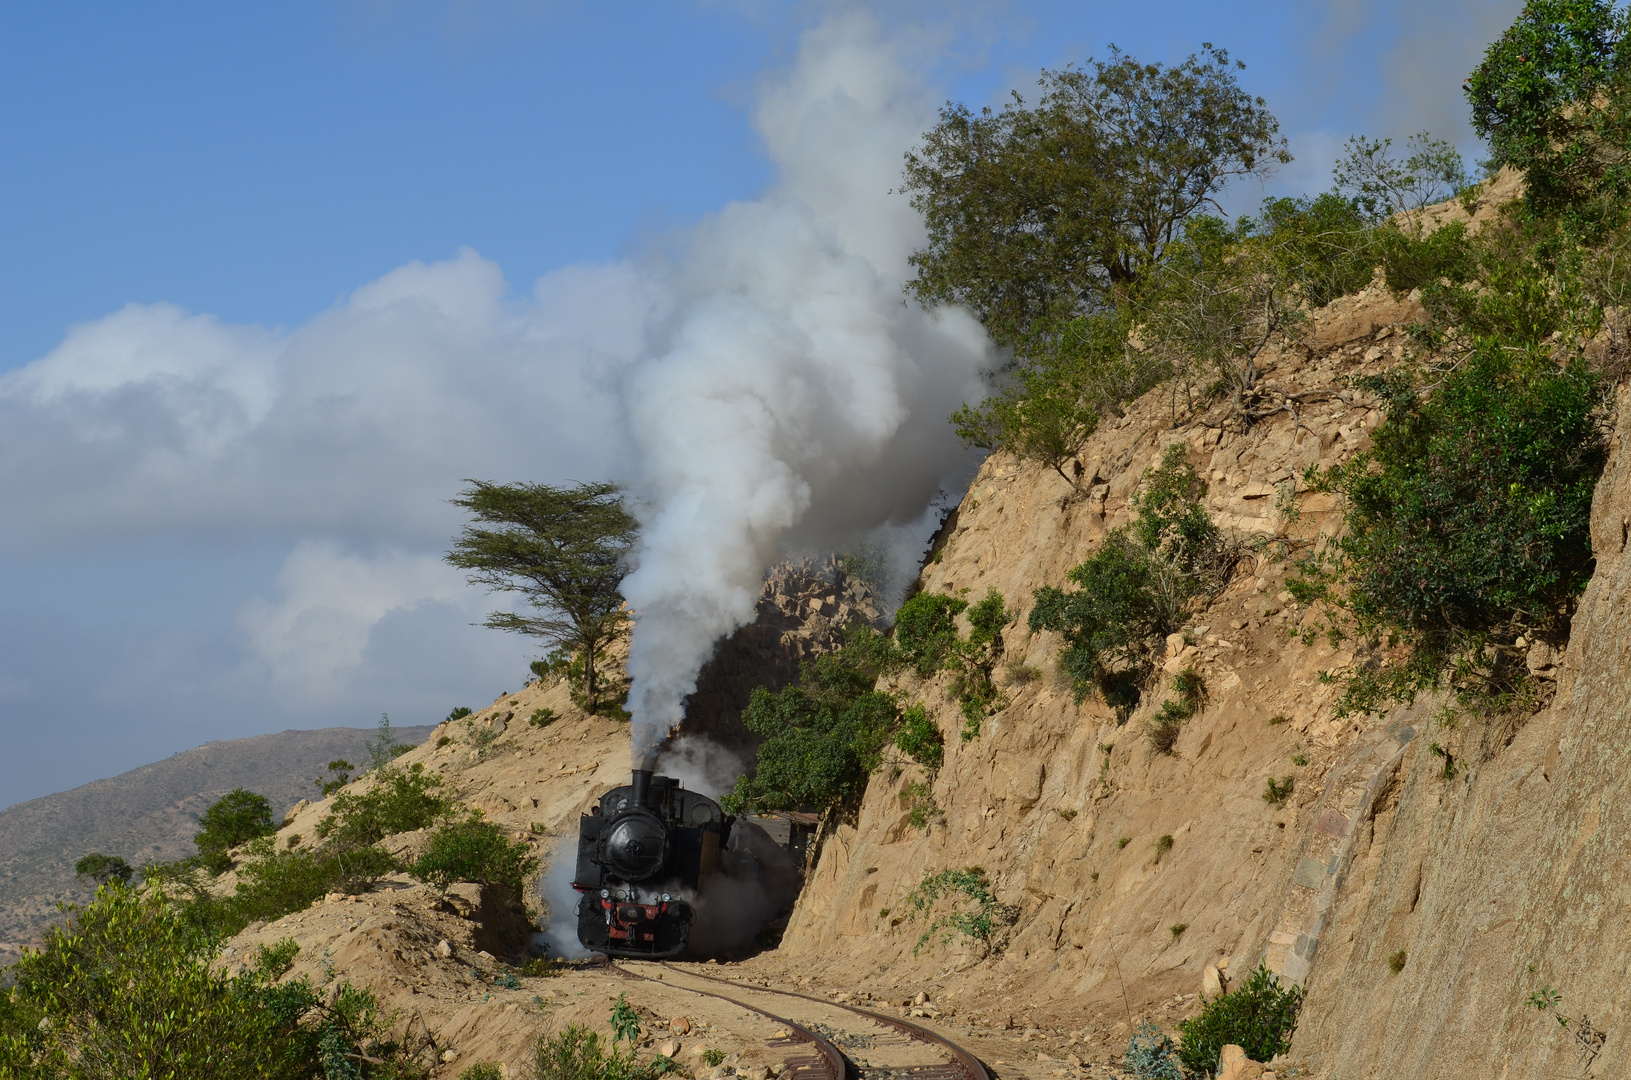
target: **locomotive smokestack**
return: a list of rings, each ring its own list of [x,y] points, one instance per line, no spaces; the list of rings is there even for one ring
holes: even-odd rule
[[[654,771],[647,769],[638,769],[633,771],[632,783],[634,804],[638,807],[646,807],[650,783]]]

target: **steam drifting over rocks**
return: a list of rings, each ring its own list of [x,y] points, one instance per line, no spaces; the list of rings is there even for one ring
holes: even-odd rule
[[[637,618],[629,662],[635,761],[646,765],[681,718],[684,701],[717,640],[752,619],[767,566],[786,553],[852,544],[879,527],[917,521],[939,491],[967,479],[973,466],[944,421],[958,402],[979,396],[988,343],[974,319],[958,310],[929,314],[902,303],[901,280],[919,229],[905,198],[892,193],[903,152],[932,118],[932,107],[866,16],[833,19],[805,37],[795,68],[758,108],[757,122],[782,175],[761,201],[733,204],[692,233],[675,276],[678,305],[659,349],[629,368],[622,396],[641,473],[634,484],[644,531],[637,567],[623,587]]]

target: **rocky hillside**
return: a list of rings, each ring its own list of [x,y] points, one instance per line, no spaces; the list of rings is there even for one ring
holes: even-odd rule
[[[1631,835],[1626,684],[1631,678],[1631,391],[1622,387],[1612,415],[1612,454],[1592,506],[1596,570],[1566,643],[1516,642],[1541,689],[1538,709],[1495,718],[1447,715],[1429,694],[1379,717],[1335,716],[1336,675],[1370,661],[1323,633],[1323,611],[1298,604],[1287,585],[1293,558],[1342,526],[1334,497],[1304,487],[1304,470],[1343,462],[1368,447],[1383,412],[1353,381],[1398,363],[1421,306],[1377,284],[1315,312],[1306,342],[1259,358],[1265,382],[1285,408],[1244,430],[1206,414],[1175,422],[1171,396],[1157,389],[1091,438],[1072,486],[1058,472],[998,454],[987,461],[940,538],[919,582],[923,590],[978,598],[994,588],[1015,618],[1001,634],[998,707],[968,739],[950,675],[893,675],[890,690],[925,707],[945,738],[945,764],[932,774],[903,756],[878,769],[854,818],[826,820],[807,884],[778,947],[735,963],[733,973],[912,1011],[945,1029],[1011,1078],[1110,1076],[1136,1021],[1172,1026],[1261,964],[1308,995],[1283,1076],[1455,1078],[1631,1075],[1622,986],[1631,940],[1618,926]],[[448,1076],[471,1060],[500,1060],[518,1076],[539,1033],[574,1019],[598,1023],[617,985],[591,973],[518,978],[515,916],[473,885],[442,894],[399,875],[368,896],[328,900],[239,936],[228,959],[288,936],[302,945],[296,971],[366,982],[431,1040]],[[1060,639],[1025,628],[1036,589],[1059,584],[1133,514],[1139,481],[1174,446],[1207,482],[1211,518],[1254,553],[1166,645],[1160,684],[1126,717],[1093,698],[1078,702],[1059,665]],[[627,727],[574,709],[565,686],[533,685],[449,726],[409,756],[559,869],[579,811],[628,775]],[[714,792],[731,779],[703,738],[749,752],[733,714],[751,685],[785,685],[802,659],[835,645],[848,617],[877,618],[868,598],[831,565],[784,569],[769,579],[757,622],[726,643],[702,679],[686,734],[660,766]],[[991,883],[990,939],[936,933],[914,912],[913,889],[946,871]],[[1197,706],[1164,754],[1148,734],[1177,674],[1193,668],[1201,683]],[[674,1041],[681,1060],[712,1047],[727,1053],[722,1078],[754,1050],[717,1032]],[[278,843],[313,833],[327,806],[298,806]],[[630,989],[654,1028],[680,1001]],[[409,855],[424,837],[404,833],[389,844]],[[547,868],[529,901],[548,910]],[[1532,1007],[1536,993],[1555,995],[1555,1015]]]
[[[313,730],[290,730],[275,734],[213,742],[107,779],[0,810],[0,966],[14,962],[22,945],[36,941],[42,929],[56,916],[58,901],[83,901],[90,893],[73,877],[73,863],[92,850],[124,857],[131,865],[190,856],[199,815],[225,793],[240,786],[267,796],[280,814],[313,789],[313,779],[323,774],[326,763],[337,758],[367,762],[365,743],[374,733],[364,729],[332,728]],[[396,729],[399,741],[417,744],[431,731],[428,726]]]

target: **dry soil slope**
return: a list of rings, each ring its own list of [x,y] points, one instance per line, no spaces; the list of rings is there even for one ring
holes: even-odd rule
[[[30,942],[55,912],[56,902],[84,897],[73,876],[72,862],[90,850],[120,855],[132,863],[174,859],[190,854],[198,816],[218,797],[239,786],[267,795],[278,815],[309,792],[328,761],[339,757],[366,762],[365,743],[374,733],[353,727],[287,731],[243,739],[212,742],[113,777],[0,810],[0,964],[12,961],[20,944]],[[416,744],[430,734],[429,726],[397,729],[399,740]]]

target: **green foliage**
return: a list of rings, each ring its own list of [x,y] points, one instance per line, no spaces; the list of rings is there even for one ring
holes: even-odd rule
[[[1174,943],[1179,941],[1188,928],[1189,924],[1185,923],[1174,923],[1168,929]]]
[[[704,1051],[702,1058],[705,1064],[711,1067],[717,1067],[723,1063],[725,1056],[724,1052],[716,1048],[711,1048]]]
[[[625,1054],[613,1044],[605,1044],[598,1033],[582,1025],[573,1024],[557,1034],[540,1036],[535,1053],[535,1080],[651,1080],[662,1072],[659,1059],[645,1066],[638,1065],[632,1052]],[[714,1051],[722,1062],[722,1052]]]
[[[1594,487],[1607,456],[1597,408],[1602,400],[1601,381],[1580,358],[1559,365],[1542,347],[1521,348],[1488,338],[1427,395],[1408,371],[1367,384],[1387,401],[1388,419],[1375,433],[1373,449],[1325,475],[1321,483],[1347,496],[1347,535],[1336,545],[1337,569],[1346,584],[1345,606],[1364,636],[1383,636],[1410,646],[1409,656],[1349,681],[1340,703],[1345,710],[1374,710],[1437,683],[1443,670],[1454,670],[1459,681],[1498,685],[1519,675],[1499,651],[1489,663],[1483,649],[1498,638],[1510,641],[1518,626],[1559,633],[1593,569],[1588,522]]]
[[[1476,271],[1476,259],[1466,227],[1462,222],[1450,222],[1429,233],[1419,236],[1400,229],[1379,229],[1379,251],[1387,285],[1400,294],[1419,289],[1431,294],[1426,302],[1431,306],[1436,298],[1463,304],[1468,298],[1443,291],[1443,283],[1459,287]]]
[[[1594,99],[1624,67],[1622,44],[1626,19],[1611,0],[1530,0],[1513,24],[1490,47],[1464,87],[1471,105],[1474,130],[1490,143],[1493,165],[1509,164],[1524,170],[1541,170],[1581,153],[1567,115],[1575,105],[1590,108]]]
[[[1120,415],[1122,408],[1170,374],[1170,365],[1161,357],[1131,343],[1132,311],[1126,304],[1109,313],[1078,316],[1064,323],[1045,341],[1036,343],[1028,357],[1005,374],[998,392],[975,405],[964,405],[950,417],[956,434],[968,444],[991,450],[1004,450],[1053,469],[1076,489],[1091,481],[1073,461],[1105,415]]]
[[[1303,997],[1302,987],[1281,988],[1277,976],[1261,965],[1233,992],[1204,1003],[1199,1016],[1180,1022],[1180,1057],[1185,1068],[1197,1076],[1211,1077],[1217,1072],[1222,1047],[1231,1044],[1241,1046],[1252,1061],[1265,1062],[1288,1049]]]
[[[908,600],[897,610],[895,620],[895,643],[905,659],[916,668],[919,674],[926,677],[941,669],[959,640],[955,617],[969,606],[966,600],[941,593],[921,592]]]
[[[208,808],[199,820],[200,830],[194,837],[200,864],[216,874],[232,867],[228,850],[275,831],[270,804],[266,797],[237,787]]]
[[[503,1080],[503,1074],[500,1064],[492,1062],[478,1062],[462,1070],[459,1076],[459,1080]]]
[[[352,774],[356,767],[344,759],[333,759],[325,766],[326,770],[332,774],[331,778],[326,780],[320,777],[314,780],[314,784],[318,787],[325,798],[342,788],[350,782]]]
[[[1174,838],[1169,834],[1162,834],[1157,840],[1154,845],[1156,856],[1156,861],[1159,862],[1162,856],[1171,851],[1174,845]]]
[[[135,872],[121,856],[111,856],[99,853],[91,853],[77,860],[74,867],[76,876],[89,878],[100,886],[114,880],[127,883]]]
[[[926,784],[916,780],[907,784],[900,794],[899,799],[903,809],[907,810],[908,822],[912,827],[926,831],[932,823],[943,818],[943,813],[934,799],[932,789]]]
[[[1097,314],[1157,263],[1185,219],[1207,206],[1233,178],[1264,174],[1272,162],[1290,160],[1264,102],[1240,89],[1226,52],[1207,46],[1178,65],[1143,64],[1113,49],[1108,61],[1041,73],[1041,100],[1032,108],[1016,93],[1006,108],[974,114],[962,105],[948,104],[918,151],[907,155],[904,188],[924,218],[929,242],[911,260],[917,273],[907,289],[924,304],[957,303],[973,310],[1000,344],[1024,347],[1076,316]]]
[[[1130,1039],[1123,1063],[1124,1070],[1140,1080],[1185,1080],[1183,1068],[1178,1057],[1178,1051],[1171,1039],[1152,1023],[1146,1020],[1141,1022]]]
[[[1450,142],[1435,139],[1425,131],[1410,136],[1406,143],[1411,155],[1401,160],[1391,152],[1392,139],[1373,140],[1362,136],[1351,137],[1344,145],[1344,154],[1333,171],[1337,192],[1350,198],[1357,209],[1373,220],[1419,211],[1430,205],[1447,200],[1468,186],[1469,179],[1461,156]]]
[[[102,887],[86,909],[70,909],[68,924],[50,929],[40,949],[27,951],[11,972],[15,982],[0,1008],[0,1063],[8,1076],[57,1080],[103,1080],[108,1077],[252,1077],[282,1080],[404,1080],[428,1075],[409,1050],[391,1039],[392,1018],[382,1012],[371,992],[342,983],[322,994],[304,979],[276,983],[293,957],[289,942],[261,952],[247,974],[232,978],[213,962],[219,941],[155,892],[140,894],[116,884]]]
[[[1295,783],[1295,777],[1289,775],[1278,781],[1272,776],[1267,779],[1265,790],[1261,798],[1272,806],[1279,807],[1284,805],[1294,791]]]
[[[390,835],[425,828],[452,812],[455,804],[452,798],[438,791],[443,782],[440,776],[425,770],[422,764],[416,763],[406,769],[383,769],[367,792],[359,794],[354,790],[343,790],[333,797],[331,814],[318,823],[316,832],[333,846],[341,848],[360,847],[376,843]]]
[[[390,762],[413,749],[411,745],[398,743],[391,725],[388,714],[383,714],[377,729],[376,738],[366,741],[365,746],[370,758],[370,769],[380,770],[387,766]]]
[[[606,647],[623,631],[627,619],[618,585],[627,572],[626,558],[639,528],[623,504],[619,486],[609,483],[587,483],[558,488],[540,484],[498,485],[472,480],[470,487],[452,502],[474,514],[477,524],[465,526],[446,558],[453,565],[470,572],[469,581],[495,591],[519,593],[538,613],[530,616],[501,610],[488,615],[488,627],[536,636],[553,645],[571,649],[584,667],[585,708],[593,714],[601,708],[598,663]]]
[[[755,776],[740,778],[734,791],[720,801],[729,814],[766,809],[829,808],[854,804],[863,793],[869,773],[879,762],[899,723],[900,711],[892,695],[874,689],[877,671],[849,666],[854,661],[842,650],[806,665],[801,683],[773,693],[761,686],[755,689],[741,719],[749,730],[766,738],[759,748]]]
[[[900,726],[895,735],[895,746],[929,769],[939,769],[943,762],[944,752],[944,739],[939,729],[922,705],[912,705],[902,712]]]
[[[1351,199],[1327,192],[1311,199],[1283,197],[1265,200],[1258,217],[1244,226],[1245,234],[1265,237],[1270,259],[1266,269],[1292,287],[1310,308],[1319,308],[1344,295],[1357,292],[1371,281],[1376,263],[1378,231]]]
[[[1390,973],[1396,975],[1402,972],[1407,962],[1407,952],[1403,948],[1390,954],[1387,959],[1387,962]]]
[[[267,839],[251,844],[247,856],[239,867],[237,884],[232,895],[219,899],[198,892],[189,905],[190,912],[224,934],[235,933],[254,920],[271,921],[304,908],[330,892],[357,893],[366,891],[380,878],[398,868],[394,859],[377,845],[343,849],[330,846],[279,850]]]
[[[469,707],[459,706],[451,710],[444,722],[453,722],[473,715],[473,711]]]
[[[522,896],[525,879],[538,872],[538,859],[525,841],[510,841],[499,827],[482,819],[480,811],[473,811],[467,819],[444,823],[432,833],[423,854],[408,870],[412,875],[443,890],[454,882],[475,882],[508,887],[516,897]]]
[[[639,1017],[633,1007],[628,1003],[626,993],[620,993],[611,1010],[610,1021],[614,1034],[613,1042],[626,1041],[633,1047],[638,1041],[640,1025]]]
[[[914,955],[938,933],[942,943],[949,943],[953,932],[959,933],[967,940],[977,940],[989,946],[999,926],[1012,921],[1012,913],[998,902],[983,867],[967,867],[926,874],[904,899],[911,906],[907,917],[914,921],[921,917],[927,918],[943,898],[951,897],[954,907],[929,921],[914,948]]]
[[[536,728],[546,727],[555,722],[558,718],[553,709],[545,707],[536,708],[529,716],[528,721],[529,725]]]

